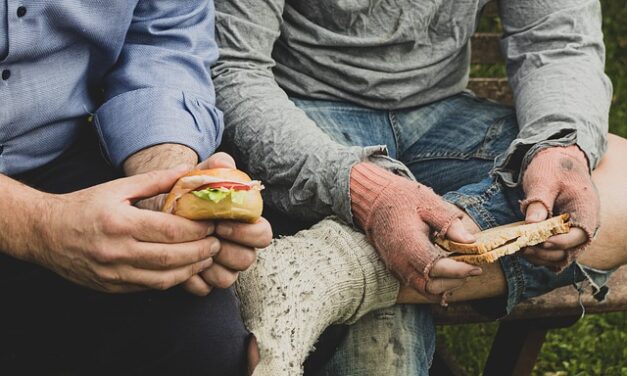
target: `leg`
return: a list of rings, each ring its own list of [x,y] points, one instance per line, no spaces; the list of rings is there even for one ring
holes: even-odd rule
[[[102,373],[111,374],[156,374],[166,373],[205,374],[215,372],[223,374],[243,374],[245,363],[244,345],[248,335],[238,314],[238,304],[233,293],[228,290],[216,291],[207,298],[189,296],[181,290],[123,295],[109,295],[88,290],[70,283],[48,270],[3,256],[0,260],[0,296],[4,302],[0,314],[1,333],[0,342],[0,373],[48,374],[58,368],[62,370],[73,367],[86,374]],[[70,150],[50,165],[16,178],[42,190],[58,193],[70,192],[116,178],[116,174],[100,155],[96,136],[89,131],[85,131]]]
[[[396,306],[370,313],[349,327],[347,337],[341,344],[328,364],[318,375],[377,375],[381,374],[394,375],[415,375],[426,374],[433,355],[434,341],[434,329],[429,308],[416,306]],[[306,101],[298,100],[294,102],[324,131],[341,144],[362,146],[385,145],[391,157],[398,158],[398,141],[394,127],[394,118],[387,112],[369,109],[346,103],[321,101]],[[378,337],[378,341],[371,340]]]

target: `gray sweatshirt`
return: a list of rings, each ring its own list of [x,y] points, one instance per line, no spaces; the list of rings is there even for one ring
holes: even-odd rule
[[[349,190],[350,168],[359,161],[371,161],[402,174],[411,175],[402,164],[386,156],[384,147],[347,147],[334,142],[288,99],[286,91],[308,98],[346,101],[381,110],[400,109],[429,103],[460,92],[467,86],[469,66],[469,40],[476,28],[484,0],[217,0],[217,37],[221,55],[213,71],[218,105],[225,113],[225,141],[231,145],[241,165],[266,184],[265,198],[273,206],[287,213],[309,219],[335,214],[352,224]],[[547,146],[577,144],[587,155],[591,168],[595,167],[605,150],[611,89],[611,83],[604,73],[604,47],[602,38],[600,3],[595,0],[501,0],[499,6],[504,32],[501,44],[513,92],[520,132],[506,153],[496,161],[494,172],[509,186],[518,185],[525,167],[536,152]]]

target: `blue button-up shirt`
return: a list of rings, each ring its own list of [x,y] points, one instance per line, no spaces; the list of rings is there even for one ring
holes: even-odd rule
[[[214,107],[215,95],[208,67],[217,60],[218,51],[214,39],[214,15],[213,2],[209,0],[178,1],[160,0],[66,0],[57,1],[0,0],[0,173],[10,175],[26,171],[45,164],[60,155],[74,140],[80,127],[95,126],[100,134],[104,151],[115,166],[119,167],[125,159],[137,151],[156,144],[175,143],[190,146],[203,159],[213,153],[221,137],[223,126],[221,113]]]

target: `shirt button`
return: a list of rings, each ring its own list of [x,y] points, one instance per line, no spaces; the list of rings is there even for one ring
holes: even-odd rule
[[[11,71],[7,69],[6,69],[2,71],[2,76],[1,74],[2,79],[6,81],[7,80],[9,79],[11,75]]]
[[[21,6],[17,8],[17,16],[21,18],[21,17],[25,16],[27,12],[27,8],[25,6]]]

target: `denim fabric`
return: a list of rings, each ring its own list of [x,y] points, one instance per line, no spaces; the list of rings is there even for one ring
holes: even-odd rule
[[[405,164],[419,181],[431,187],[449,201],[464,209],[482,229],[522,220],[518,202],[523,196],[521,189],[506,187],[489,175],[496,158],[505,152],[518,133],[516,115],[511,107],[476,97],[470,92],[462,93],[425,106],[397,111],[384,111],[365,108],[344,102],[292,99],[323,131],[342,144],[359,146],[386,145],[391,156]],[[334,357],[323,374],[380,375],[421,375],[427,373],[433,351],[433,324],[428,309],[420,306],[392,307],[384,314],[378,311],[363,318],[364,323],[357,323],[350,329],[348,337]],[[477,302],[484,313],[497,317],[510,312],[518,302],[547,292],[555,288],[583,281],[586,276],[597,291],[602,289],[611,271],[600,271],[573,264],[558,275],[543,267],[534,266],[518,255],[501,258],[501,265],[507,281],[507,297]],[[401,351],[389,353],[363,336],[374,339],[394,339]],[[358,362],[351,361],[357,354],[364,355]],[[362,369],[357,363],[366,362],[369,368]],[[411,320],[405,323],[391,322],[395,320]],[[417,317],[406,317],[408,311]],[[407,331],[417,323],[420,327]],[[413,360],[409,360],[408,352],[413,354]],[[388,368],[394,364],[394,373]],[[344,374],[337,370],[350,370]],[[376,325],[366,321],[377,321]]]

